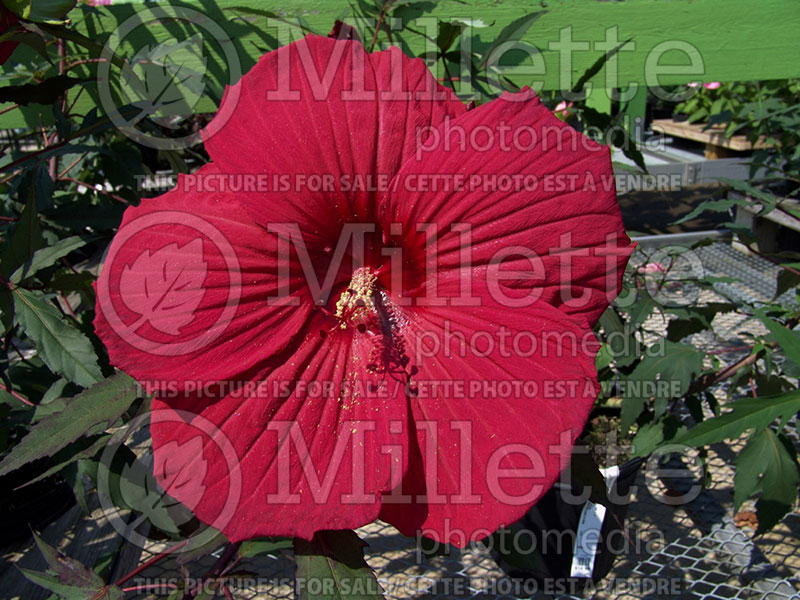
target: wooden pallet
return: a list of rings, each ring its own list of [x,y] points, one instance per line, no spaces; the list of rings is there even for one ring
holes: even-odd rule
[[[712,159],[722,158],[730,156],[730,151],[741,152],[766,147],[765,139],[759,139],[754,145],[743,135],[735,135],[727,138],[724,134],[724,128],[720,126],[709,127],[705,124],[691,123],[687,121],[676,121],[672,119],[657,119],[652,122],[653,131],[680,138],[705,143],[705,159]]]

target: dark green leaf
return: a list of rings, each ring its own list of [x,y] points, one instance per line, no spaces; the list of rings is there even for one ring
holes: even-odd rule
[[[767,439],[769,460],[761,482],[762,494],[756,504],[757,519],[759,523],[757,533],[762,533],[769,530],[781,520],[792,508],[797,498],[797,493],[800,476],[794,447],[790,440],[783,434],[777,434],[770,429],[764,429]]]
[[[33,536],[38,547],[48,565],[49,569],[57,576],[59,581],[65,585],[90,589],[97,589],[103,586],[103,581],[97,574],[87,568],[78,561],[67,556],[50,546],[45,542],[34,532]]]
[[[585,84],[597,74],[601,70],[608,60],[614,56],[626,45],[633,39],[631,38],[620,44],[597,59],[584,73],[578,80],[573,87],[571,91],[574,93],[578,93],[582,91]]]
[[[628,377],[626,383],[626,396],[630,395],[645,400],[652,398],[657,402],[657,416],[662,412],[667,400],[680,397],[686,393],[693,378],[702,371],[704,353],[688,345],[680,344],[665,340],[663,354],[645,356]]]
[[[128,408],[137,397],[138,388],[134,380],[121,372],[97,384],[71,399],[63,411],[44,418],[32,428],[29,432],[0,463],[0,475],[10,472],[31,461],[53,454],[101,424],[106,427],[116,421]]]
[[[649,293],[644,292],[637,300],[629,310],[630,323],[629,324],[631,328],[637,328],[644,323],[656,307],[656,303],[651,297]]]
[[[298,590],[298,600],[368,600],[383,599],[382,591],[378,582],[363,556],[364,542],[352,531],[320,531],[315,534],[313,540],[309,541],[297,538],[294,543],[298,579],[307,583]],[[333,592],[312,595],[309,590],[310,580],[320,585],[320,589]]]
[[[636,421],[644,410],[645,406],[645,399],[638,396],[624,396],[622,400],[620,416],[621,421],[620,425],[623,432],[627,432]]]
[[[766,427],[776,419],[780,417],[789,417],[800,411],[800,391],[794,391],[772,397],[745,398],[732,404],[732,411],[700,423],[685,434],[679,436],[673,441],[677,443],[693,446],[699,446],[716,443],[728,439],[735,439],[751,428],[761,429]]]
[[[764,429],[754,431],[749,438],[745,446],[736,456],[736,469],[734,479],[734,510],[738,511],[745,500],[755,492],[762,476],[770,459],[769,452],[769,439]]]
[[[485,68],[494,51],[502,45],[507,42],[520,40],[535,21],[548,12],[546,11],[539,11],[519,18],[513,21],[503,29],[484,52],[477,64],[478,69]]]
[[[35,22],[52,23],[59,23],[64,22],[66,15],[76,6],[76,0],[3,0],[3,4],[17,15],[29,21]]]
[[[650,454],[659,446],[666,442],[668,442],[680,431],[685,430],[685,426],[680,425],[674,417],[668,414],[661,418],[649,423],[640,426],[632,442],[634,450],[633,456],[644,457]]]
[[[177,556],[176,561],[178,565],[185,565],[203,557],[207,556],[217,549],[229,542],[228,538],[222,533],[217,530],[215,534],[210,531],[206,531],[201,535],[193,535]],[[243,546],[249,542],[245,541],[242,545]],[[213,530],[210,526],[208,529]]]
[[[800,288],[800,277],[795,273],[785,269],[783,269],[778,273],[776,292],[773,299],[776,299],[791,289]]]
[[[20,569],[24,576],[31,581],[68,600],[124,600],[124,594],[119,587],[105,585],[101,577],[78,561],[67,556],[47,544],[38,536],[34,532],[34,537],[37,545],[48,565],[50,573],[42,573],[24,569]]]
[[[15,317],[25,334],[35,343],[40,357],[53,371],[84,387],[89,387],[102,379],[102,374],[98,365],[95,351],[89,339],[73,325],[65,319],[61,312],[39,292],[16,287],[12,290],[14,305]]]
[[[7,240],[0,255],[0,273],[7,279],[13,271],[32,257],[34,253],[45,245],[40,226],[38,216],[35,185],[31,184],[25,191],[25,207],[21,213],[17,223]]]
[[[757,310],[756,315],[765,325],[768,329],[789,360],[800,366],[800,334],[785,327],[767,316],[763,310]]]
[[[274,553],[281,550],[293,548],[293,540],[290,538],[267,537],[269,538],[259,538],[245,541],[239,549],[239,555],[244,558],[248,558],[264,554]]]
[[[88,243],[89,239],[78,236],[73,236],[60,240],[55,244],[39,250],[12,274],[9,279],[12,283],[17,284],[26,278],[36,274],[39,270],[53,265],[56,261]]]

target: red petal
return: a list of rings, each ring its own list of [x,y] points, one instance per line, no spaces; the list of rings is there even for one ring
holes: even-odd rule
[[[258,222],[300,222],[307,231],[322,234],[326,242],[336,238],[342,223],[361,220],[374,222],[374,188],[387,185],[405,159],[413,154],[418,134],[424,137],[428,126],[440,124],[446,116],[460,115],[465,110],[454,94],[437,84],[421,59],[410,60],[397,48],[368,55],[360,43],[311,35],[267,54],[234,86],[227,90],[219,112],[204,133],[205,146],[214,161],[227,173],[270,174],[270,192],[240,195]],[[332,188],[320,188],[307,178],[312,175],[328,175]],[[367,176],[372,177],[373,191],[355,189],[356,181],[367,182]],[[274,176],[286,178],[288,189],[273,186]],[[325,234],[326,228],[333,229],[333,235]]]
[[[461,547],[519,519],[553,483],[568,461],[575,438],[580,434],[598,391],[594,362],[597,343],[593,333],[560,311],[542,302],[525,309],[510,310],[494,302],[484,286],[477,285],[475,291],[481,306],[421,308],[409,325],[409,354],[420,372],[413,377],[418,393],[411,403],[418,441],[402,492],[415,498],[414,504],[398,504],[385,500],[381,516],[409,536],[421,529],[424,535]],[[460,282],[451,278],[439,291],[446,297],[457,296]]]
[[[486,267],[500,253],[519,246],[535,253],[541,260],[543,275],[503,282],[509,296],[519,297],[536,289],[543,299],[569,314],[580,316],[592,324],[619,292],[623,271],[633,247],[624,230],[617,201],[609,150],[593,142],[552,115],[531,90],[504,96],[443,124],[416,156],[405,163],[393,184],[387,203],[387,221],[403,223],[405,232],[413,232],[421,223],[435,223],[438,228],[438,253],[425,256],[423,235],[417,235],[415,255],[441,273],[460,266],[463,236],[450,228],[457,223],[471,226],[473,266]],[[462,176],[465,188],[458,190],[412,191],[431,175]],[[532,272],[530,260],[513,253],[503,261],[503,268]],[[528,177],[529,191],[525,189],[524,175]],[[504,190],[502,181],[513,186]],[[534,175],[539,183],[532,189]]]
[[[255,368],[263,368],[265,361],[285,348],[305,323],[311,308],[311,301],[302,280],[302,269],[293,264],[291,270],[297,305],[272,305],[267,299],[278,295],[276,239],[253,221],[231,194],[192,192],[189,176],[180,176],[176,189],[126,210],[122,224],[109,249],[97,286],[96,330],[107,347],[112,364],[131,374],[152,391],[175,392],[187,382],[201,383],[237,378]],[[198,174],[209,176],[219,173],[213,164],[203,167]]]
[[[244,394],[234,393],[215,403],[199,402],[197,397],[154,401],[155,419],[151,427],[157,463],[163,448],[173,452],[192,447],[188,442],[199,435],[203,440],[203,453],[189,451],[168,460],[174,466],[177,462],[200,473],[208,466],[204,486],[170,487],[171,481],[185,479],[161,477],[160,482],[169,494],[193,509],[200,520],[219,528],[233,541],[266,535],[311,537],[317,530],[354,528],[375,520],[380,509],[381,492],[389,491],[402,477],[406,456],[408,412],[402,385],[383,375],[371,373],[365,368],[374,347],[367,335],[337,328],[323,338],[319,329],[332,327],[332,319],[317,316],[291,360],[268,375],[262,374],[252,380],[259,388]],[[301,456],[302,445],[306,445],[319,487],[304,475]],[[333,392],[314,393],[314,382],[332,384]],[[203,432],[203,423],[215,425],[215,432]],[[227,446],[236,449],[226,457],[221,449]],[[345,388],[347,396],[336,393]]]
[[[0,34],[3,34],[7,32],[19,22],[18,17],[3,5],[0,5]],[[5,42],[0,42],[0,65],[4,64],[12,54],[20,42],[14,41],[7,41]]]

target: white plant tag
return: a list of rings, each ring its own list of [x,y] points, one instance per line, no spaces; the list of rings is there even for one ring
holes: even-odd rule
[[[576,534],[570,573],[570,577],[581,577],[590,578],[592,574],[603,522],[607,511],[605,506],[588,501],[584,506],[582,510]],[[600,470],[606,481],[606,488],[610,491],[619,475],[619,466],[613,466]]]

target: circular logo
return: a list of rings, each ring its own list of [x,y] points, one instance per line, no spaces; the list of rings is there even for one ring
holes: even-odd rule
[[[206,347],[218,339],[234,318],[241,298],[242,276],[236,252],[223,233],[203,218],[183,211],[160,211],[138,217],[120,228],[108,250],[103,267],[103,275],[97,281],[97,296],[100,309],[111,327],[123,340],[141,351],[161,356],[176,356],[189,354]],[[166,240],[159,245],[158,239]]]
[[[209,84],[216,88],[211,95],[222,96],[224,85],[228,86],[224,104],[213,119],[215,131],[225,123],[237,104],[239,88],[232,85],[241,78],[241,64],[233,42],[223,29],[207,15],[194,9],[178,6],[161,5],[149,7],[136,7],[136,13],[121,23],[108,39],[102,51],[97,73],[100,104],[118,130],[139,144],[159,149],[174,150],[191,147],[202,141],[199,131],[172,138],[162,135],[158,129],[144,130],[145,119],[166,128],[178,130],[189,115],[194,114],[196,105],[207,93]],[[185,39],[179,41],[171,37],[177,21]],[[227,72],[227,81],[212,78],[209,73]],[[136,49],[127,57],[123,49],[125,40]],[[148,36],[137,35],[137,29],[146,27]],[[223,65],[213,63],[217,56]]]
[[[696,281],[704,277],[704,268],[698,255],[689,248],[681,246],[664,246],[655,251],[649,258],[649,263],[644,268],[646,289],[654,301],[666,306],[689,306],[698,300],[701,290]]]
[[[232,519],[240,501],[242,489],[242,476],[238,456],[230,439],[214,424],[200,415],[180,410],[155,410],[138,416],[112,436],[101,453],[97,474],[97,489],[101,507],[106,517],[118,533],[131,543],[143,549],[150,542],[163,540],[163,536],[150,537],[152,524],[162,532],[180,539],[181,547],[175,551],[185,551],[211,543]],[[148,425],[155,441],[162,431],[166,436],[156,447],[146,444]],[[193,512],[203,502],[202,520],[207,527],[197,524]],[[126,508],[139,513],[132,521]],[[225,481],[225,490],[220,494],[219,481]]]

